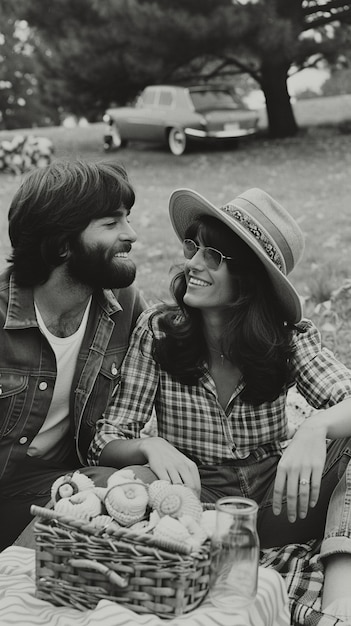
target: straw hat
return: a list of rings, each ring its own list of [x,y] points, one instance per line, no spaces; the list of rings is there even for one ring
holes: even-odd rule
[[[286,321],[296,323],[300,321],[302,316],[302,307],[299,295],[287,277],[301,258],[304,248],[304,237],[297,223],[283,207],[265,192],[257,188],[253,188],[244,192],[219,209],[195,191],[188,189],[177,189],[171,194],[169,208],[172,225],[179,239],[183,241],[187,229],[194,220],[203,215],[209,215],[218,219],[225,224],[249,246],[257,255],[264,265],[271,280],[273,287],[285,313]]]

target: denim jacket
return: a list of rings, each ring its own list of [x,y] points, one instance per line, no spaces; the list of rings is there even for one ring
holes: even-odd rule
[[[35,314],[32,289],[19,287],[8,269],[0,277],[0,483],[7,480],[15,468],[25,457],[29,446],[44,422],[51,402],[56,376],[56,362],[54,353],[46,339],[40,331]],[[86,329],[78,357],[70,397],[70,414],[72,437],[75,442],[76,452],[82,465],[86,464],[86,453],[94,433],[96,420],[101,417],[112,397],[119,380],[119,369],[127,348],[131,332],[139,315],[146,306],[135,286],[114,291],[104,290],[94,293]]]

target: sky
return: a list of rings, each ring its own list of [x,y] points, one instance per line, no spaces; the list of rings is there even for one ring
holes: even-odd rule
[[[293,97],[302,92],[308,89],[316,92],[316,95],[320,95],[322,85],[329,76],[328,70],[309,68],[311,69],[306,69],[288,78],[287,84],[290,96]],[[250,108],[260,108],[265,106],[265,102],[263,92],[260,90],[253,90],[248,97],[245,97],[245,101]]]
[[[312,68],[303,70],[297,74],[288,78],[288,89],[291,96],[295,95],[299,92],[309,89],[316,91],[317,94],[320,94],[321,87],[325,81],[329,76],[329,71],[320,69],[314,69]]]

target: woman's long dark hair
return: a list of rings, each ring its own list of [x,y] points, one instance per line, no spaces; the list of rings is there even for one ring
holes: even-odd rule
[[[284,386],[289,380],[289,362],[292,352],[292,332],[295,327],[285,322],[280,304],[274,292],[267,272],[255,253],[222,222],[209,216],[202,216],[193,223],[185,234],[185,238],[201,241],[201,245],[214,247],[234,259],[227,261],[229,271],[232,276],[236,295],[235,301],[228,305],[228,322],[223,330],[221,350],[229,360],[239,368],[245,381],[245,387],[241,395],[242,399],[255,405],[276,399]],[[154,337],[154,357],[160,366],[181,382],[190,385],[196,384],[203,372],[203,366],[208,357],[207,347],[202,328],[202,319],[200,310],[187,306],[183,300],[186,289],[186,281],[184,269],[180,269],[172,280],[171,291],[176,305],[164,305],[160,311],[155,312],[150,321],[150,327],[153,327],[155,315],[162,334],[160,338]]]

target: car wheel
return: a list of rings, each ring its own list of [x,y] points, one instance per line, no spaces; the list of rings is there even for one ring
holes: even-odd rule
[[[122,139],[118,128],[116,124],[112,124],[111,127],[111,131],[109,136],[105,136],[104,141],[104,151],[108,151],[121,148],[127,145],[127,141]]]
[[[187,145],[187,138],[183,129],[178,127],[174,127],[169,130],[168,137],[168,146],[170,151],[173,155],[180,156],[185,152]]]
[[[104,138],[103,148],[105,152],[110,152],[108,151],[112,150],[112,136],[110,135],[105,135]]]

